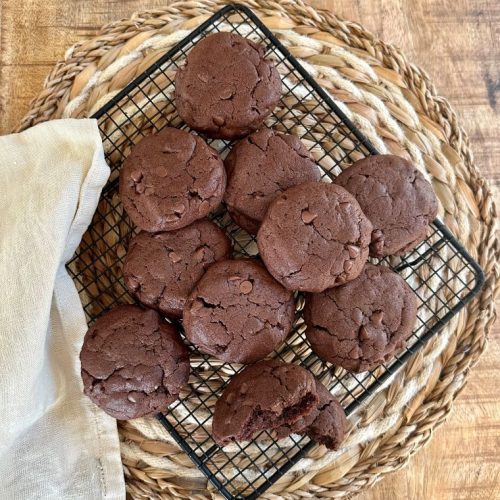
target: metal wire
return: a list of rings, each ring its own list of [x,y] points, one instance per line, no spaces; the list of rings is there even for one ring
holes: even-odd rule
[[[175,111],[173,100],[175,70],[182,64],[186,54],[198,40],[215,31],[233,31],[257,41],[267,47],[267,55],[274,59],[282,77],[283,95],[280,105],[266,124],[299,135],[312,151],[327,182],[357,159],[377,152],[303,68],[248,8],[231,4],[221,10],[155,63],[94,115],[98,119],[108,162],[112,169],[110,180],[103,191],[100,203],[91,225],[68,268],[80,292],[89,323],[116,304],[133,301],[123,285],[121,269],[125,248],[135,229],[122,209],[117,193],[117,181],[121,163],[131,146],[147,134],[155,132],[167,125],[185,128]],[[428,239],[405,257],[380,261],[400,273],[415,291],[419,301],[417,324],[406,349],[390,364],[365,373],[354,375],[323,362],[312,352],[304,334],[305,328],[301,313],[303,298],[297,295],[297,316],[292,334],[274,355],[288,362],[298,363],[312,370],[327,383],[349,415],[436,333],[478,292],[483,282],[482,271],[441,222],[435,221]],[[237,443],[222,451],[214,442],[209,431],[213,406],[207,402],[218,397],[230,373],[238,373],[242,366],[223,364],[193,349],[191,388],[167,412],[158,417],[182,448],[225,498],[256,498],[296,463],[315,444],[306,437],[290,436],[285,447],[271,432],[264,432],[252,443]],[[234,246],[234,257],[257,254],[255,240],[235,225],[222,207],[211,217],[229,234]],[[206,140],[223,155],[227,153],[230,142]]]

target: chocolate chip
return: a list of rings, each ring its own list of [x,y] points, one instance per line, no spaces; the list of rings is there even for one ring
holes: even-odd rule
[[[135,186],[135,191],[139,194],[145,193],[144,192],[146,188],[145,188],[144,184],[140,183]]]
[[[359,329],[359,338],[362,340],[366,340],[370,338],[368,330],[364,327],[366,326],[361,326]]]
[[[139,287],[140,286],[139,281],[136,276],[127,276],[126,279],[126,285],[129,290],[136,291]]]
[[[130,175],[130,176],[135,183],[139,183],[142,180],[143,176],[143,175],[141,171],[133,171]]]
[[[173,251],[169,253],[169,257],[172,262],[176,263],[182,260],[180,256],[176,253]]]
[[[348,261],[344,262],[343,268],[346,273],[349,273],[353,267],[353,262],[351,261]]]
[[[370,318],[370,321],[379,327],[382,323],[384,315],[383,311],[379,311],[381,310],[373,312],[373,313]]]
[[[360,251],[359,247],[352,245],[347,245],[347,250],[350,258],[353,259],[354,259],[360,256]]]
[[[227,100],[232,98],[235,93],[232,89],[228,88],[221,90],[219,94],[219,98],[223,100]]]
[[[205,254],[205,249],[206,248],[202,247],[196,250],[194,254],[194,259],[198,262],[200,262],[204,260]]]
[[[359,324],[363,319],[363,314],[360,308],[355,308],[353,312],[352,317],[353,321],[354,321]]]
[[[301,214],[301,218],[302,220],[305,224],[309,224],[314,220],[316,219],[318,215],[313,213],[308,210],[303,210]]]
[[[215,125],[220,126],[224,125],[225,121],[224,117],[218,115],[213,117],[213,123],[214,121]]]
[[[196,301],[194,301],[191,307],[190,312],[195,315],[199,313],[200,310],[204,308],[204,306],[202,302],[198,300]]]
[[[207,214],[210,208],[210,204],[207,200],[203,200],[199,206],[198,211],[201,214]]]
[[[244,281],[242,281],[239,286],[240,291],[244,294],[248,294],[252,291],[253,287],[253,285],[250,281],[246,280]]]
[[[353,359],[358,359],[361,357],[362,353],[362,351],[360,347],[359,346],[355,346],[349,353],[349,357]]]
[[[174,205],[173,209],[172,207],[173,212],[177,214],[181,214],[185,212],[186,208],[185,204],[181,203],[177,203],[179,204]]]

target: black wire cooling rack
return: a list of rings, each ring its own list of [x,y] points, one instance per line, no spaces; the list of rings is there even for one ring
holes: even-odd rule
[[[283,96],[273,115],[265,124],[299,135],[312,152],[327,182],[357,159],[377,152],[326,93],[249,9],[240,5],[227,5],[159,59],[96,113],[103,139],[106,156],[112,171],[92,223],[68,268],[79,289],[89,323],[95,320],[101,313],[119,303],[132,301],[122,284],[121,266],[128,240],[136,231],[123,211],[117,195],[118,175],[121,163],[132,145],[145,135],[156,132],[166,125],[186,128],[175,112],[173,99],[175,69],[183,63],[186,54],[198,40],[215,31],[233,31],[257,41],[267,47],[267,55],[276,61],[283,83]],[[435,221],[428,239],[405,257],[381,261],[401,274],[414,290],[419,300],[418,320],[407,349],[398,355],[394,361],[373,371],[354,375],[322,362],[312,353],[305,337],[301,309],[304,299],[298,295],[296,324],[289,340],[274,354],[289,362],[298,363],[310,369],[329,386],[349,415],[471,300],[481,287],[484,279],[481,269],[441,222]],[[231,374],[240,370],[242,366],[223,364],[193,349],[192,373],[189,390],[163,414],[157,416],[176,441],[225,498],[256,498],[300,460],[315,445],[307,437],[291,436],[279,442],[271,432],[264,432],[252,443],[235,443],[221,450],[210,437],[210,425],[213,403]],[[257,254],[255,240],[233,223],[221,207],[212,217],[232,238],[235,256]],[[227,141],[207,141],[224,156],[230,145]]]

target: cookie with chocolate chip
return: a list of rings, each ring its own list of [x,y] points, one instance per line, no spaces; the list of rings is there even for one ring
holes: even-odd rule
[[[319,182],[309,182],[291,188],[276,197],[270,206],[264,218],[257,235],[257,241],[260,255],[267,268],[277,281],[290,290],[317,292],[346,283],[359,275],[367,259],[372,227],[353,196],[344,189],[331,183]]]
[[[278,194],[293,186],[306,182],[320,180],[320,172],[311,155],[299,138],[292,134],[285,134],[268,128],[264,128],[239,141],[233,148],[224,162],[228,178],[227,187],[224,200],[231,216],[240,227],[253,234],[257,232],[261,222],[270,204]]]
[[[147,136],[134,146],[124,163],[120,175],[119,190],[122,203],[130,218],[139,228],[149,232],[170,231],[184,227],[206,216],[220,204],[226,187],[226,175],[223,163],[215,150],[209,146],[199,137],[182,130],[167,127],[157,134]]]
[[[246,441],[251,439],[260,431],[271,429],[286,425],[291,425],[299,419],[315,410],[319,401],[316,390],[315,378],[309,371],[297,365],[284,363],[276,360],[266,360],[247,367],[232,378],[215,405],[212,427],[214,440],[222,446],[232,441]]]
[[[307,326],[306,335],[313,349],[320,358],[353,372],[361,372],[372,369],[389,361],[404,348],[407,338],[411,335],[416,321],[417,305],[416,295],[403,278],[387,267],[367,264],[359,276],[354,280],[342,286],[326,290],[321,293],[307,295],[304,315]]]
[[[356,198],[362,209],[373,225],[372,240],[370,246],[370,256],[381,257],[388,255],[400,255],[410,251],[426,238],[430,224],[437,215],[438,202],[431,185],[415,167],[412,163],[403,158],[392,155],[374,155],[356,162],[337,177],[334,183],[345,188]]]
[[[225,233],[211,221],[204,219],[175,231],[156,233],[141,232],[131,240],[123,267],[124,282],[131,294],[146,306],[154,308],[166,315],[180,318],[188,295],[209,266],[217,261],[229,258],[231,251],[231,245]]]
[[[102,315],[86,333],[80,355],[81,371],[85,393],[93,402],[107,413],[117,419],[124,420],[152,415],[167,409],[170,404],[177,399],[182,387],[187,383],[190,370],[188,349],[183,343],[174,326],[163,322],[156,311],[131,305],[121,305]]]
[[[184,308],[183,321],[186,337],[202,351],[226,362],[252,363],[265,357],[286,339],[291,329],[294,318],[294,302],[293,295],[274,280],[260,263],[251,259],[221,261],[211,265],[193,290]]]
[[[280,76],[273,62],[265,57],[265,47],[235,33],[219,32],[208,36],[199,42],[188,54],[184,66],[177,71],[175,85],[175,104],[180,117],[192,128],[214,138],[233,139],[245,136],[258,128],[273,110],[280,99],[281,91],[281,81]]]

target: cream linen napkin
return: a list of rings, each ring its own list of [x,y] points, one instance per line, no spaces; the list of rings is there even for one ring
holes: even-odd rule
[[[0,498],[5,499],[124,499],[125,493],[116,421],[102,412],[83,395],[78,355],[86,328],[86,322],[77,291],[65,268],[65,263],[72,257],[94,213],[101,190],[109,175],[109,169],[104,160],[102,145],[95,120],[61,120],[41,124],[21,133],[0,138],[0,313]]]

